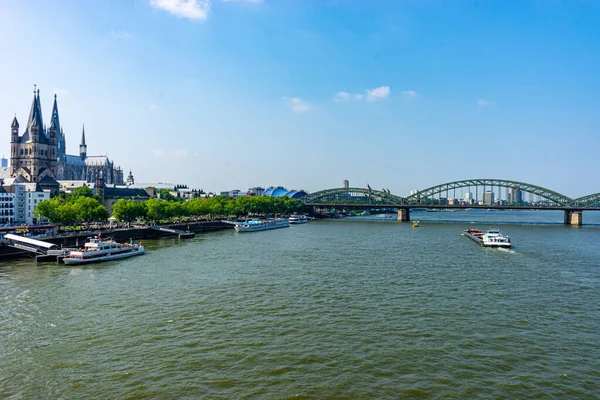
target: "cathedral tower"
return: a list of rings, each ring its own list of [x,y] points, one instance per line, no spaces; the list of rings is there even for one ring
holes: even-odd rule
[[[82,160],[85,160],[87,156],[87,146],[85,140],[85,128],[83,125],[82,133],[82,137],[80,145],[80,156]]]
[[[30,112],[26,127],[22,136],[19,136],[19,124],[15,115],[11,127],[11,166],[10,171],[12,178],[20,175],[31,182],[38,182],[42,179],[47,176],[54,178],[56,166],[56,138],[50,132],[50,138],[46,133],[43,123],[39,93],[34,86],[34,94]]]

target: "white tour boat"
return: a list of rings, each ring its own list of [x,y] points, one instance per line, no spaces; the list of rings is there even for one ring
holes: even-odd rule
[[[239,232],[250,232],[266,230],[287,227],[289,227],[289,222],[287,219],[275,218],[277,219],[272,219],[252,220],[248,221],[240,222],[235,225],[235,230]]]
[[[308,221],[307,217],[305,215],[301,214],[293,214],[288,218],[288,222],[291,224],[298,224],[307,223]]]
[[[90,241],[85,244],[83,249],[79,250],[73,250],[69,252],[68,256],[63,259],[63,262],[68,265],[82,264],[120,259],[144,254],[146,249],[140,244],[120,244],[111,240],[104,241],[98,238],[91,238]]]
[[[512,244],[509,237],[504,235],[503,234],[500,229],[491,229],[486,232],[476,229],[468,229],[463,232],[463,235],[469,238],[484,247],[503,248],[511,248]]]

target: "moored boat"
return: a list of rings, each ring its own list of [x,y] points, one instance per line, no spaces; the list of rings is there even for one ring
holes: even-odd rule
[[[500,229],[491,229],[485,232],[477,229],[468,229],[463,231],[463,235],[474,241],[480,245],[484,247],[501,248],[511,248],[512,244],[510,238],[504,235]]]
[[[115,260],[144,254],[146,249],[140,244],[121,244],[111,240],[104,241],[98,238],[91,238],[84,246],[84,248],[79,250],[71,250],[67,257],[63,258],[63,262],[68,265],[86,264],[88,263]]]
[[[305,215],[301,214],[293,214],[288,218],[288,222],[291,224],[298,224],[307,223],[308,221],[307,217]]]
[[[252,220],[248,221],[240,222],[235,225],[235,230],[239,232],[250,232],[266,230],[287,227],[289,227],[289,222],[287,219],[275,218],[277,219],[272,219]]]

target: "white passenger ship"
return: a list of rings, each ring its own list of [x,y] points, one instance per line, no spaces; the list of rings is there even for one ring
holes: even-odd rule
[[[476,229],[468,229],[463,232],[463,235],[469,238],[484,247],[503,248],[511,248],[512,244],[510,238],[502,233],[500,229],[491,229],[486,232]]]
[[[289,221],[286,219],[277,218],[275,219],[271,219],[253,220],[242,222],[237,223],[235,226],[235,230],[239,232],[250,232],[266,230],[287,227],[289,227]]]
[[[288,222],[291,224],[298,224],[307,223],[308,221],[307,217],[305,215],[301,214],[293,214],[288,218]]]
[[[84,264],[88,263],[106,261],[130,257],[144,254],[146,249],[140,244],[120,244],[111,240],[104,241],[97,238],[91,238],[90,241],[85,244],[83,249],[70,251],[68,256],[63,258],[63,262],[68,265]]]

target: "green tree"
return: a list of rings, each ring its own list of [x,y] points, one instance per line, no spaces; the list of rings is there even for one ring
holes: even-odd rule
[[[34,210],[34,216],[39,219],[46,219],[53,223],[60,222],[60,218],[58,210],[59,203],[51,199],[49,200],[45,200],[37,204]]]
[[[113,206],[113,216],[121,221],[130,222],[134,221],[136,218],[144,216],[145,212],[144,213],[145,207],[141,203],[139,204],[132,200],[119,199]]]

